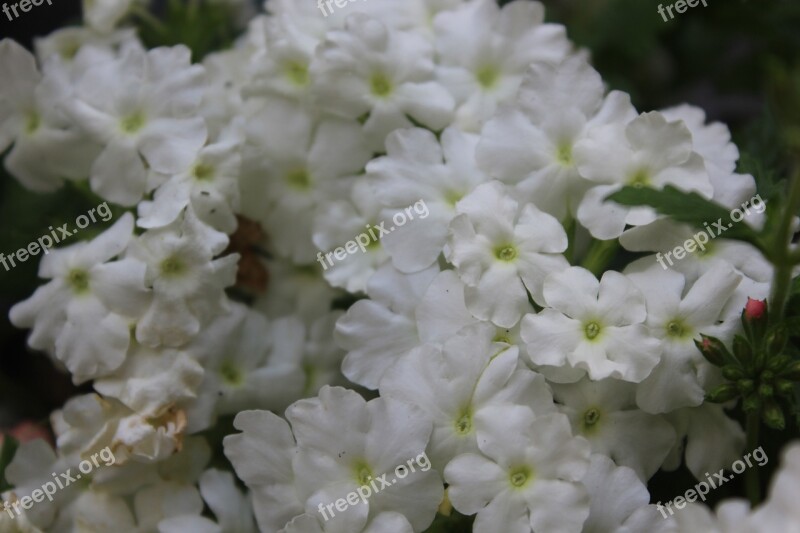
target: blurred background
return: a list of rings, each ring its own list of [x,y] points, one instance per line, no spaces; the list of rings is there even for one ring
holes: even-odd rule
[[[755,175],[765,199],[784,175],[790,162],[787,145],[797,133],[790,125],[800,123],[800,1],[792,0],[707,0],[708,7],[697,6],[667,22],[657,12],[658,4],[671,4],[674,0],[544,0],[549,21],[565,24],[571,40],[590,51],[595,66],[611,88],[628,91],[639,111],[658,109],[685,102],[704,108],[709,120],[727,123],[741,152],[740,171]],[[17,330],[7,320],[9,308],[36,290],[38,260],[30,260],[7,272],[0,265],[0,433],[26,419],[46,423],[49,413],[79,392],[45,355],[30,352],[25,345],[26,332]],[[46,232],[47,226],[64,224],[101,202],[75,186],[49,195],[29,194],[0,169],[0,252],[8,255]],[[170,30],[158,32],[141,21],[141,36],[148,45],[186,43],[193,49],[196,61],[209,51],[227,45],[235,36],[234,25],[218,7],[188,14],[181,0],[158,2],[153,8]],[[80,20],[79,0],[51,0],[11,21],[0,12],[0,38],[10,37],[30,48],[33,39]],[[694,483],[685,469],[672,474],[658,474],[651,484],[653,501],[668,500]],[[777,462],[778,450],[787,436],[765,433],[765,449],[771,460],[761,478],[769,479],[768,470]],[[743,492],[735,481],[712,493],[714,500]],[[109,225],[100,223],[89,227],[76,239],[90,237]],[[11,74],[0,71],[0,81]]]

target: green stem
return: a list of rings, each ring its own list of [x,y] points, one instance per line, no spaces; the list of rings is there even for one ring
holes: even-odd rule
[[[594,240],[589,250],[580,265],[592,272],[595,276],[600,277],[619,248],[619,242],[617,239],[605,240],[607,241]]]
[[[749,468],[745,474],[746,493],[752,508],[761,503],[759,473],[757,468]],[[760,415],[758,410],[747,415],[746,424],[746,428],[747,444],[746,451],[751,452],[758,447],[760,424]]]
[[[775,251],[775,269],[770,300],[770,313],[776,322],[782,320],[784,313],[790,287],[795,254],[790,253],[790,246],[793,233],[793,222],[800,205],[800,171],[795,170],[791,179],[788,201],[783,212],[783,216],[774,241]]]
[[[567,214],[567,217],[562,224],[568,236],[568,246],[564,254],[570,265],[574,265],[574,260],[575,242],[577,230],[577,224],[574,218]]]

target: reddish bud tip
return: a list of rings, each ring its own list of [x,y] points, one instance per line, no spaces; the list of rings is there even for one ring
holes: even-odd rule
[[[767,304],[766,300],[756,300],[748,297],[748,300],[745,307],[745,318],[749,320],[757,320],[761,318],[764,314],[767,308]]]

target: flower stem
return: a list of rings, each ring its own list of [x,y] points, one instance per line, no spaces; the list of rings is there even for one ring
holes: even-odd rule
[[[770,314],[776,321],[780,321],[783,317],[790,287],[793,268],[794,258],[790,248],[793,232],[793,222],[800,205],[800,171],[796,170],[792,174],[788,198],[783,215],[775,240],[775,269],[770,300]]]
[[[749,468],[745,474],[746,493],[752,508],[761,502],[759,473],[757,468]],[[751,452],[758,447],[760,424],[760,414],[758,410],[747,414],[746,425],[747,451]]]
[[[619,248],[619,243],[618,239],[613,239],[604,241],[598,240],[594,240],[589,250],[583,260],[581,266],[592,272],[595,276],[600,277]]]

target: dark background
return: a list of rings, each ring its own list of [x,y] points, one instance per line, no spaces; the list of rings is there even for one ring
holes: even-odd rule
[[[727,122],[742,153],[741,171],[755,174],[762,189],[784,174],[789,161],[779,133],[781,117],[797,112],[800,94],[786,95],[786,80],[798,75],[800,42],[800,3],[796,0],[708,0],[709,6],[692,8],[665,23],[657,11],[658,3],[671,4],[670,0],[546,0],[549,21],[565,23],[571,40],[591,51],[594,64],[611,88],[628,91],[640,112],[688,102],[706,109],[709,119]],[[36,277],[37,261],[30,260],[7,273],[0,266],[0,431],[24,419],[46,421],[50,412],[78,392],[45,355],[32,353],[24,347],[27,332],[14,329],[7,320],[10,305],[28,297],[38,285]],[[76,189],[67,188],[55,194],[39,195],[26,192],[0,169],[0,252],[8,254],[43,234],[49,225],[70,221],[98,203]],[[53,5],[41,4],[10,23],[0,11],[0,37],[11,37],[30,47],[33,38],[79,20],[80,4],[77,0],[53,0]],[[157,8],[176,29],[169,35],[155,35],[145,28],[145,38],[150,45],[186,42],[193,47],[196,59],[231,36],[212,15],[181,26],[181,12],[161,5]],[[651,484],[653,501],[670,499],[695,484],[690,474],[683,470],[672,474],[658,474]],[[761,471],[763,480],[777,463],[779,445],[798,433],[795,426],[782,435],[767,432],[762,436],[770,462]],[[736,480],[711,493],[712,502],[732,494],[744,494]],[[0,83],[11,74],[0,71]]]

